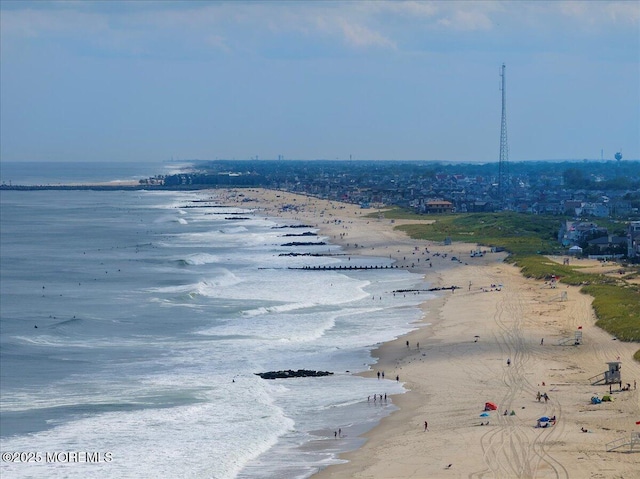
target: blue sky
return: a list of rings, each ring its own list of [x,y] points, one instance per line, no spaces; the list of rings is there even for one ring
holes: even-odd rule
[[[584,2],[502,1],[297,1],[171,2],[167,1],[37,2],[0,0],[0,160],[5,161],[161,161],[169,159],[261,158],[318,159],[429,160],[494,162],[499,156],[501,101],[499,69],[506,63],[508,136],[510,161],[564,159],[610,159],[621,149],[625,159],[640,159],[640,3],[635,1]]]

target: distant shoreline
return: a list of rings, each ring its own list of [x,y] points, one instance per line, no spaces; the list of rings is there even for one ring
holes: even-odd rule
[[[211,185],[175,185],[167,186],[163,185],[143,184],[136,182],[120,182],[116,183],[75,184],[43,185],[0,185],[0,191],[33,191],[56,190],[67,190],[65,191],[79,190],[116,191],[121,190],[125,191],[146,190],[178,191],[191,190],[200,190],[211,189]]]

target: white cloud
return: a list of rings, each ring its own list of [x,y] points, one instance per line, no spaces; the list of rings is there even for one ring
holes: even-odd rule
[[[16,40],[27,37],[40,37],[45,39],[76,38],[82,43],[94,45],[98,48],[131,53],[153,51],[156,47],[160,53],[162,42],[193,49],[214,50],[227,52],[256,50],[272,41],[299,35],[309,43],[331,40],[348,49],[402,49],[403,41],[419,38],[427,31],[486,32],[500,25],[502,30],[525,35],[540,30],[570,32],[582,25],[581,31],[598,35],[615,28],[637,28],[640,20],[640,3],[631,1],[616,2],[582,1],[513,1],[388,1],[324,2],[319,1],[291,2],[214,2],[210,3],[146,2],[100,4],[91,2],[53,2],[37,9],[20,7],[17,1],[9,8],[2,8],[1,31],[3,40]]]
[[[640,23],[640,3],[636,1],[596,1],[588,2],[562,1],[552,5],[560,15],[567,19],[575,21],[585,27],[613,28],[617,26],[631,25],[637,28]]]
[[[373,30],[365,26],[355,23],[343,18],[337,19],[337,24],[342,33],[347,44],[351,46],[359,48],[376,47],[395,48],[396,45],[389,39],[380,33]]]
[[[224,38],[223,36],[212,34],[205,37],[205,44],[206,44],[217,50],[220,50],[229,53],[231,49]]]
[[[72,10],[40,10],[26,9],[24,10],[3,10],[0,16],[0,24],[3,36],[16,37],[37,37],[47,35],[63,35],[73,33],[79,33],[87,35],[104,33],[108,28],[107,18],[103,15]]]
[[[386,15],[395,15],[413,18],[429,18],[435,16],[441,9],[441,2],[427,1],[400,1],[380,1],[358,2],[358,9],[365,14]]]
[[[489,30],[493,28],[493,23],[487,14],[481,11],[471,11],[463,9],[457,9],[452,12],[450,16],[445,17],[438,20],[438,24],[453,29],[463,31],[468,31]]]

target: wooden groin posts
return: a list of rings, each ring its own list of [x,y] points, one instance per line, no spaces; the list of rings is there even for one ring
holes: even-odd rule
[[[324,271],[347,270],[345,271],[354,270],[359,270],[394,269],[401,268],[401,266],[395,265],[353,265],[328,266],[314,266],[292,267],[287,268],[289,269],[298,270],[320,271]]]

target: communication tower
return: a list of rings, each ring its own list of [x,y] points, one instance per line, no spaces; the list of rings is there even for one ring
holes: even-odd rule
[[[498,176],[498,188],[499,200],[503,209],[506,205],[506,195],[508,179],[508,151],[507,130],[506,107],[506,82],[505,71],[506,67],[503,62],[500,73],[501,79],[502,105],[501,125],[500,144],[499,169]]]

